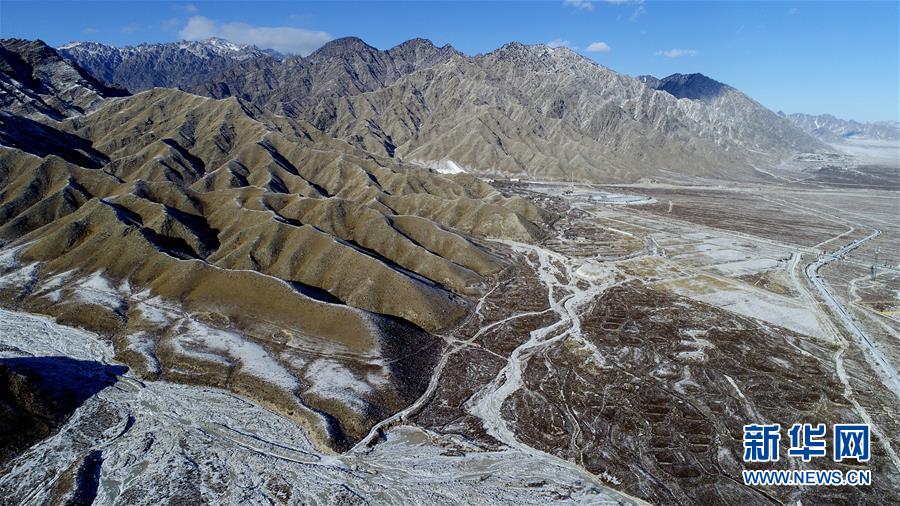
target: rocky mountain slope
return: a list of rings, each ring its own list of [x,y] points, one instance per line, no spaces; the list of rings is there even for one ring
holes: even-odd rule
[[[467,57],[449,46],[437,47],[426,39],[414,39],[387,50],[379,50],[352,36],[330,42],[307,57],[275,58],[250,47],[238,47],[219,40],[148,45],[119,49],[82,42],[63,47],[60,52],[103,78],[137,91],[152,86],[175,86],[215,98],[237,97],[273,114],[306,120],[318,129],[370,152],[434,168],[450,164],[473,173],[601,181],[635,181],[644,178],[669,178],[675,173],[707,178],[752,179],[759,176],[752,167],[775,163],[793,155],[827,149],[823,144],[738,91],[701,75],[634,79],[609,70],[565,48],[511,44],[485,55]]]
[[[56,119],[86,113],[106,98],[128,95],[124,90],[108,87],[81,68],[61,58],[57,52],[41,41],[14,39],[0,39],[0,107],[4,113],[13,113],[25,116],[43,116]]]
[[[745,179],[754,177],[752,166],[800,152],[820,150],[824,145],[730,87],[714,100],[679,100],[671,92],[657,92],[637,79],[615,73],[567,49],[511,43],[487,55],[468,57],[447,47],[437,48],[424,39],[411,41],[381,52],[357,39],[342,39],[329,43],[308,58],[296,58],[281,62],[271,59],[254,59],[227,71],[193,91],[217,97],[237,96],[275,113],[306,119],[323,131],[372,152],[432,166],[450,161],[473,172],[513,174],[557,179],[572,178],[601,181],[634,180],[677,172],[691,175]]]
[[[142,44],[120,48],[95,42],[73,42],[60,47],[59,54],[106,82],[135,92],[155,87],[169,87],[186,88],[201,82],[247,59],[265,56],[278,57],[277,53],[261,50],[253,46],[238,45],[219,38],[211,38],[203,41],[184,41],[173,43]]]
[[[339,450],[361,438],[371,425],[414,400],[424,388],[442,344],[434,335],[456,326],[485,288],[485,280],[506,268],[503,252],[480,239],[488,237],[530,242],[540,237],[547,214],[521,198],[504,198],[490,186],[468,175],[443,175],[367,154],[322,133],[303,121],[274,116],[234,98],[215,100],[172,89],[156,89],[103,103],[96,110],[61,121],[41,121],[5,112],[0,127],[0,297],[3,303],[103,333],[114,342],[117,358],[145,377],[228,388],[247,395],[304,424],[322,444]],[[3,43],[7,51],[30,47]]]
[[[797,113],[787,115],[779,113],[804,131],[827,142],[837,142],[848,139],[900,140],[900,122],[860,122],[852,120],[844,120],[828,114],[813,115]]]
[[[387,51],[381,51],[354,37],[347,37],[329,42],[306,58],[292,57],[282,61],[272,58],[260,58],[247,61],[224,72],[208,82],[196,87],[193,91],[218,98],[233,96],[240,97],[277,114],[308,119],[318,126],[324,125],[328,118],[334,118],[338,113],[334,102],[341,98],[378,90],[390,85],[403,76],[423,68],[427,68],[460,54],[449,46],[438,48],[429,41],[422,39],[410,40]]]
[[[800,152],[809,152],[827,149],[823,144],[798,128],[791,122],[774,113],[735,88],[714,80],[702,74],[674,74],[658,80],[651,76],[643,76],[639,78],[647,85],[681,99],[685,99],[707,106],[693,110],[699,119],[712,126],[715,136],[720,139],[737,138],[742,140],[744,148],[751,151],[772,151],[781,153]]]

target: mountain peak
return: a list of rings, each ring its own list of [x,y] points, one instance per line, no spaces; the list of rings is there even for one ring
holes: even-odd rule
[[[732,89],[731,87],[699,73],[685,74],[676,73],[657,81],[655,88],[669,93],[678,98],[687,98],[695,100],[712,100]],[[645,81],[645,84],[651,84]]]
[[[650,87],[656,89],[660,84],[661,80],[652,75],[640,75],[636,77],[637,80]]]
[[[594,69],[600,68],[609,71],[604,67],[567,47],[561,46],[555,47],[544,44],[525,44],[518,42],[510,42],[488,54],[478,57],[489,63],[509,64],[543,73],[550,72],[559,72],[571,70],[578,72],[590,72]]]
[[[562,46],[555,47],[544,44],[526,44],[514,41],[510,42],[491,52],[486,55],[501,60],[509,60],[513,61],[525,58],[531,59],[566,58],[574,58],[585,59],[569,48]]]
[[[326,43],[307,57],[310,61],[319,62],[337,56],[366,52],[377,52],[378,50],[365,42],[361,38],[351,36],[335,39]]]
[[[420,68],[433,65],[448,60],[454,56],[460,54],[458,51],[448,44],[438,48],[432,41],[422,38],[416,38],[405,41],[390,49],[386,53],[394,60],[394,64],[401,73],[408,73]]]
[[[407,47],[414,48],[437,49],[437,47],[430,39],[424,38],[413,38],[396,45],[393,49],[399,48],[403,48]]]

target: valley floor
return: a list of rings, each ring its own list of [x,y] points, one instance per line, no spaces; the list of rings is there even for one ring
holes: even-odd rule
[[[900,405],[896,372],[900,365],[900,232],[896,191],[762,188],[601,187],[498,182],[503,194],[522,196],[560,214],[552,235],[540,244],[503,243],[519,262],[479,300],[466,322],[442,338],[447,345],[422,397],[377,425],[351,450],[340,455],[321,451],[297,424],[231,393],[213,388],[138,380],[126,372],[109,372],[114,363],[111,345],[94,334],[56,324],[43,316],[0,311],[0,364],[13,367],[17,360],[45,357],[65,372],[111,376],[109,384],[79,404],[57,433],[27,449],[10,463],[0,479],[0,495],[22,504],[40,504],[54,498],[88,497],[100,504],[147,504],[188,499],[214,503],[545,503],[549,501],[651,503],[895,502],[900,499]],[[873,426],[872,487],[749,488],[740,483],[742,424],[764,422],[860,423]],[[792,468],[853,467],[785,460]]]
[[[339,456],[320,452],[296,423],[224,390],[137,380],[126,373],[78,407],[57,434],[35,445],[15,460],[0,479],[0,495],[16,504],[44,504],[52,497],[86,496],[101,504],[155,504],[174,501],[255,504],[269,504],[272,500],[296,503],[330,503],[351,501],[453,504],[489,501],[537,505],[553,499],[632,501],[628,497],[598,485],[596,478],[573,465],[539,454],[512,449],[489,452],[473,451],[464,443],[410,426],[397,427],[388,433],[385,441],[373,449],[365,448]],[[63,368],[82,368],[104,373],[105,369],[90,366],[112,361],[112,348],[96,335],[54,323],[46,317],[0,310],[0,332],[4,336],[0,364],[9,364],[24,358],[44,357]],[[96,452],[103,463],[95,481],[71,480]],[[66,358],[80,362],[69,366]]]

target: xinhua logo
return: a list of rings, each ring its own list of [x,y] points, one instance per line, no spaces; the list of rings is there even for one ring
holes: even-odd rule
[[[743,447],[744,451],[743,458],[745,462],[755,463],[778,462],[780,457],[781,424],[751,424],[744,426]],[[870,426],[866,424],[835,424],[832,429],[832,457],[835,462],[840,462],[846,459],[853,459],[861,463],[870,461]],[[800,458],[806,463],[814,458],[827,456],[826,424],[793,424],[788,432],[790,446],[786,454],[791,457]]]
[[[828,445],[831,444],[831,457],[834,462],[841,462],[849,459],[862,463],[870,461],[870,426],[866,424],[834,424],[829,439],[826,424],[808,424],[793,424],[787,431],[789,446],[787,452],[788,457],[800,459],[804,462],[828,456]],[[815,485],[835,486],[850,485],[855,486],[871,484],[871,470],[850,469],[845,472],[837,469],[825,470],[772,469],[768,470],[746,470],[742,471],[745,484],[752,485],[794,486]],[[779,461],[780,444],[782,436],[780,424],[750,424],[744,426],[743,443],[743,461],[750,463],[770,463]]]

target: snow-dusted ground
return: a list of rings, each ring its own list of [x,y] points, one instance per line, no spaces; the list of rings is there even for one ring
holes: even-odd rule
[[[693,277],[666,281],[662,284],[678,294],[745,316],[762,320],[794,331],[805,335],[826,338],[827,334],[820,323],[820,315],[805,301],[779,295],[742,283],[723,278],[701,275]]]
[[[96,504],[155,504],[185,499],[213,503],[269,504],[281,500],[293,503],[333,503],[360,498],[371,503],[437,504],[489,503],[541,504],[562,496],[574,502],[637,502],[600,485],[597,479],[573,465],[541,454],[512,449],[498,452],[478,452],[461,443],[405,425],[387,430],[386,441],[370,449],[363,446],[343,455],[329,455],[316,448],[299,425],[249,401],[219,389],[137,380],[126,373],[117,383],[99,392],[80,406],[57,434],[39,443],[15,460],[10,472],[0,478],[0,494],[18,504],[44,504],[68,467],[88,452],[102,451],[102,464]],[[95,334],[57,324],[47,317],[0,310],[0,359],[27,356],[62,356],[110,364],[113,354],[111,346]],[[448,447],[463,449],[446,455]]]

